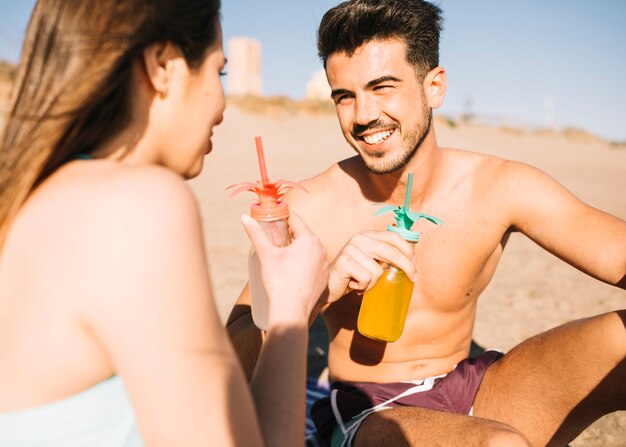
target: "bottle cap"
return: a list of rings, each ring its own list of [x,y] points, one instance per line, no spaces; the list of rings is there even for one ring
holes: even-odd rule
[[[417,242],[420,236],[419,232],[410,230],[412,226],[418,219],[425,219],[435,224],[443,224],[443,221],[433,216],[426,214],[414,212],[410,210],[410,202],[413,174],[409,172],[408,177],[404,204],[403,206],[385,205],[374,214],[378,216],[392,210],[395,214],[396,226],[389,225],[386,230],[395,232],[399,234],[406,240],[412,242]]]
[[[262,144],[261,137],[257,136],[255,139],[257,154],[261,175],[261,181],[238,183],[230,186],[226,189],[234,188],[230,196],[234,196],[244,191],[250,191],[256,193],[259,201],[251,205],[250,210],[250,215],[257,220],[264,221],[273,221],[287,218],[289,215],[289,209],[288,204],[280,200],[292,187],[299,187],[306,191],[302,186],[295,182],[284,180],[279,180],[272,183],[269,179],[267,173]]]
[[[420,234],[419,232],[406,229],[391,225],[387,226],[387,228],[388,232],[389,231],[395,232],[399,234],[406,240],[410,242],[416,242],[419,240]]]

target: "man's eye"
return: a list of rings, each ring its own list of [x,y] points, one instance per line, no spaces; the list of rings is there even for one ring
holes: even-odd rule
[[[226,76],[228,73],[225,71],[220,71],[219,74],[221,76]]]

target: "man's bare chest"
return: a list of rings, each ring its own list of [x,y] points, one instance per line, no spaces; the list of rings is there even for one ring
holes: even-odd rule
[[[476,297],[489,281],[492,276],[503,249],[506,233],[502,227],[489,222],[485,219],[468,219],[463,214],[443,213],[442,225],[436,225],[424,220],[417,221],[412,229],[421,233],[418,242],[413,245],[416,267],[419,277],[415,287],[416,301],[422,300],[437,299],[440,303],[443,298],[456,302],[463,297]],[[319,235],[328,250],[330,260],[336,257],[345,245],[356,233],[371,231],[385,231],[388,225],[394,225],[392,216],[367,217],[365,212],[355,212],[350,214],[345,214],[343,220],[350,225],[334,225],[334,231]],[[372,207],[372,215],[376,209]]]

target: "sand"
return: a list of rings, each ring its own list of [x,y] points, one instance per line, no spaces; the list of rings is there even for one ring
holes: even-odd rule
[[[203,174],[190,182],[201,206],[214,291],[221,317],[225,319],[247,278],[246,265],[249,245],[239,221],[239,215],[246,211],[252,199],[251,193],[231,198],[225,188],[233,183],[258,180],[259,176],[253,137],[262,135],[270,179],[298,180],[312,176],[338,160],[354,155],[340,134],[336,118],[332,112],[302,110],[288,101],[243,106],[230,100],[223,125],[215,129],[213,151],[206,159]],[[570,320],[626,307],[626,292],[601,283],[583,274],[549,254],[522,236],[514,235],[508,245],[493,280],[480,299],[474,338],[482,345],[508,350],[524,339]],[[462,124],[449,125],[443,117],[437,117],[436,126],[438,140],[441,145],[468,149],[526,162],[546,171],[591,205],[626,219],[626,148],[608,143],[583,132],[554,133],[550,132],[532,133],[521,130]],[[576,446],[626,446],[626,411],[604,417],[589,428],[571,445]]]
[[[312,176],[333,163],[354,154],[341,135],[331,105],[310,105],[304,109],[288,100],[243,101],[230,99],[223,124],[215,130],[213,151],[206,159],[203,174],[190,182],[201,207],[214,292],[221,317],[224,321],[247,279],[247,258],[249,243],[239,222],[240,213],[246,212],[253,195],[246,193],[232,199],[224,188],[237,182],[258,180],[259,176],[253,137],[262,135],[270,178],[298,180]],[[520,235],[513,235],[507,247],[493,279],[479,301],[474,337],[481,345],[508,350],[528,337],[570,320],[626,307],[626,292],[596,281],[567,265]],[[462,148],[527,162],[546,171],[589,204],[626,219],[626,146],[609,143],[582,132],[555,133],[551,132],[531,133],[523,130],[454,123],[441,117],[436,118],[437,139],[441,145]],[[626,411],[604,417],[594,424],[573,442],[571,446],[626,446]],[[312,352],[324,343],[324,334],[316,330],[312,335]],[[318,362],[321,357],[313,354],[312,359]]]

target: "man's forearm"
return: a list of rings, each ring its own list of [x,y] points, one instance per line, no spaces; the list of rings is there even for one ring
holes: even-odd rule
[[[233,308],[226,325],[231,341],[239,359],[240,363],[248,381],[251,380],[263,343],[264,333],[255,326],[252,318],[250,305],[237,304]]]
[[[277,329],[269,330],[253,379],[250,385],[265,442],[268,447],[303,444],[305,431],[306,383],[306,357],[308,338],[308,327],[304,324]]]

